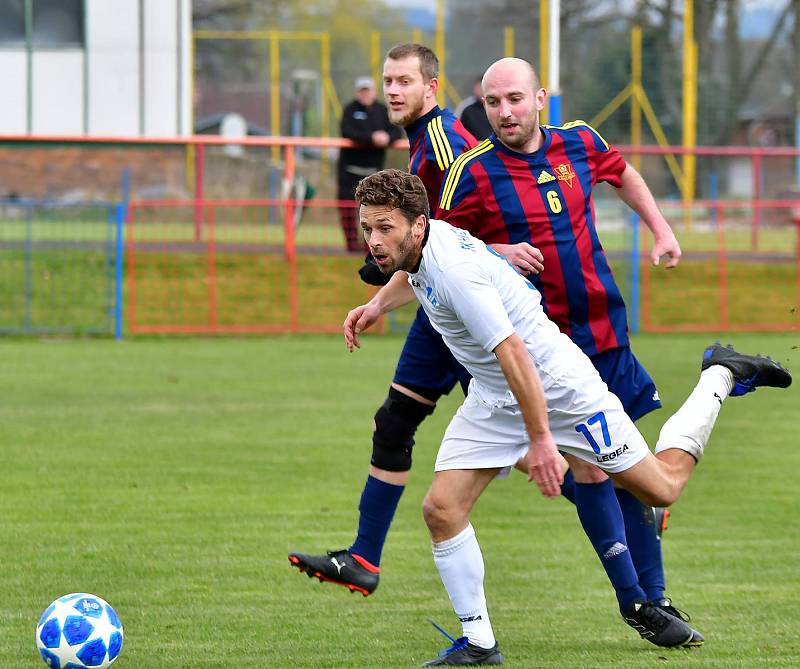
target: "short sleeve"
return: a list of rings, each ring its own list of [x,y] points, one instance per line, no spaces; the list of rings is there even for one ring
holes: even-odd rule
[[[594,178],[594,183],[601,182],[606,182],[617,188],[621,187],[621,176],[627,167],[627,163],[618,151],[607,143],[605,139],[594,128],[584,123],[580,129],[584,142]]]
[[[466,262],[450,266],[437,289],[440,297],[452,310],[478,344],[488,352],[492,352],[500,343],[512,335],[515,331],[498,291],[491,281],[484,268],[478,263]]]

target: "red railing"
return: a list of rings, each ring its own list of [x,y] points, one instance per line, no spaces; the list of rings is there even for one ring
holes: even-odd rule
[[[758,230],[751,229],[747,243],[731,244],[730,210],[741,210],[743,202],[735,200],[697,200],[690,203],[662,202],[661,207],[705,209],[712,213],[711,229],[702,234],[717,238],[713,251],[692,249],[691,242],[699,233],[685,232],[678,237],[688,240],[677,276],[689,276],[682,283],[686,290],[697,291],[702,287],[708,293],[701,319],[689,317],[690,309],[685,309],[688,297],[679,289],[672,292],[666,299],[682,300],[676,307],[681,320],[657,318],[657,305],[664,302],[653,283],[657,280],[664,284],[667,280],[662,271],[649,267],[648,236],[642,231],[640,253],[642,330],[648,332],[755,331],[783,331],[800,329],[797,310],[800,305],[800,200],[773,200],[746,203],[754,215],[769,210],[786,213],[786,224],[771,231],[775,238],[769,248],[759,248]],[[707,276],[708,264],[712,259],[718,276],[715,283],[701,280]]]
[[[129,203],[127,225],[127,326],[130,333],[230,333],[339,332],[346,310],[370,298],[374,290],[359,281],[356,272],[363,262],[363,254],[347,253],[342,247],[337,216],[319,217],[303,240],[297,241],[293,199],[231,199],[227,200],[175,200],[133,201]],[[303,206],[322,213],[352,204],[333,200],[312,200]],[[269,211],[283,210],[283,220],[279,226],[268,223]],[[261,309],[249,309],[255,301],[263,304]]]
[[[207,147],[237,144],[249,147],[280,147],[282,180],[293,184],[299,150],[310,147],[326,149],[353,146],[347,139],[256,137],[237,139],[214,136],[175,138],[67,137],[0,136],[0,144],[154,147],[163,146],[192,147],[192,198],[177,200],[134,200],[128,204],[126,321],[130,332],[182,332],[189,333],[338,331],[345,310],[371,294],[354,274],[362,259],[345,251],[335,212],[347,203],[317,198],[302,204],[291,197],[219,199],[208,197]],[[800,254],[799,201],[785,197],[765,198],[765,174],[774,175],[778,166],[786,183],[796,183],[793,166],[800,157],[800,150],[792,148],[698,147],[694,149],[620,146],[626,156],[694,155],[749,159],[749,190],[743,199],[700,199],[685,203],[673,200],[659,200],[684,247],[684,258],[677,272],[648,269],[645,233],[638,254],[622,251],[615,255],[638,260],[639,305],[643,331],[693,330],[793,330],[799,327],[794,312],[800,302]],[[303,206],[313,222],[295,228],[296,206]],[[327,276],[327,290],[314,281],[315,266]],[[407,149],[406,141],[394,143],[393,148]],[[248,217],[260,220],[256,226],[248,224]],[[234,318],[237,303],[241,318]]]

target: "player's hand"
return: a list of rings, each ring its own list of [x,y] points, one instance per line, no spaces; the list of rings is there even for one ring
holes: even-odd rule
[[[665,268],[669,269],[674,267],[678,264],[682,254],[680,246],[676,238],[670,230],[667,235],[656,238],[651,253],[651,261],[654,266],[659,266],[661,256],[667,256]]]
[[[358,335],[377,321],[381,314],[377,307],[372,306],[368,304],[357,307],[349,312],[343,324],[343,333],[348,351],[351,352],[356,348],[360,348],[360,343]]]
[[[372,141],[373,145],[377,146],[382,148],[388,146],[391,138],[388,132],[381,130],[372,132]]]
[[[543,255],[539,249],[525,242],[514,244],[492,244],[491,247],[503,255],[514,267],[518,272],[524,276],[531,274],[538,274],[544,270]]]
[[[551,433],[548,431],[543,434],[537,435],[531,438],[527,458],[529,481],[534,481],[543,495],[547,497],[555,497],[560,495],[563,481],[563,458],[558,451]]]

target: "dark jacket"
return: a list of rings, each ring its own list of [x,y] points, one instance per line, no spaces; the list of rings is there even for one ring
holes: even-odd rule
[[[341,136],[361,144],[370,145],[372,133],[379,130],[388,132],[392,142],[402,137],[401,128],[390,123],[386,106],[376,100],[369,108],[361,104],[357,100],[353,100],[344,108],[341,121]],[[377,171],[383,168],[385,159],[385,148],[347,148],[341,150],[339,159],[340,171],[347,171],[348,166],[369,168],[373,171]]]
[[[485,110],[481,101],[477,100],[464,108],[460,117],[461,122],[476,139],[480,140],[487,139],[492,132]]]

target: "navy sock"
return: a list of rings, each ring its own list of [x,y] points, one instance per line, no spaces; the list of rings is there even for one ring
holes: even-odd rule
[[[380,564],[381,555],[388,531],[405,486],[386,483],[372,476],[368,476],[361,498],[359,506],[359,524],[357,536],[354,544],[350,547],[350,552],[359,555],[376,567]]]
[[[660,538],[657,533],[652,508],[645,505],[627,490],[615,489],[625,522],[625,531],[631,546],[631,555],[638,577],[639,582],[650,600],[659,600],[664,597],[665,579]]]
[[[571,470],[568,470],[564,476],[564,480],[561,486],[561,495],[565,497],[569,501],[575,505],[575,480]]]
[[[646,599],[645,593],[639,585],[638,579],[627,543],[623,516],[618,503],[611,480],[607,480],[602,483],[575,483],[575,500],[579,519],[601,562],[616,593],[620,608],[627,609],[636,599]]]

